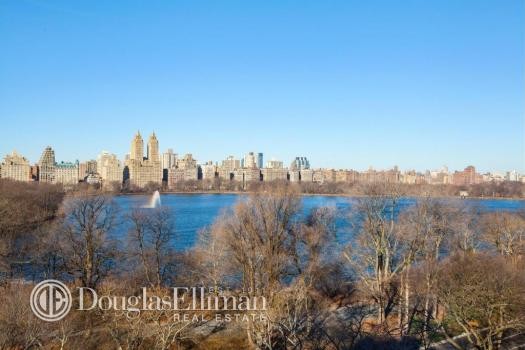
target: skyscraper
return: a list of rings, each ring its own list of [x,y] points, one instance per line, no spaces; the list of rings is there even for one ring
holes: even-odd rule
[[[310,164],[307,158],[305,157],[296,157],[292,162],[290,166],[290,169],[293,170],[299,170],[310,169]]]
[[[98,157],[97,162],[97,166],[98,172],[102,181],[103,186],[107,186],[112,183],[117,182],[121,184],[123,180],[123,170],[120,162],[115,154],[111,154],[107,151],[103,151]]]
[[[222,178],[230,180],[232,177],[233,172],[237,169],[242,167],[241,162],[241,160],[235,158],[235,157],[231,155],[226,158],[226,159],[222,161],[221,165],[218,169],[219,177]]]
[[[261,169],[264,167],[263,158],[263,153],[258,153],[257,156],[257,166],[260,170]]]
[[[163,153],[162,158],[162,168],[164,169],[168,169],[172,167],[176,166],[177,158],[178,158],[178,154],[174,153],[172,148],[171,150],[171,148],[167,150],[167,151]]]
[[[147,159],[153,161],[158,161],[160,162],[159,148],[159,144],[155,134],[153,131],[148,141],[147,148]]]
[[[55,153],[53,149],[48,145],[43,152],[38,164],[39,166],[39,181],[44,182],[53,183],[55,180]]]
[[[250,152],[244,157],[244,161],[243,168],[257,168],[257,164],[256,157],[254,153],[255,152]]]
[[[162,166],[159,154],[159,144],[154,132],[149,138],[147,146],[147,157],[144,159],[144,150],[143,139],[138,131],[131,143],[131,148],[130,157],[126,164],[129,170],[129,179],[131,184],[142,187],[149,183],[161,184],[162,180]]]
[[[143,160],[144,153],[143,146],[143,140],[139,131],[137,131],[137,133],[132,141],[131,147],[130,160],[134,160],[141,161]]]

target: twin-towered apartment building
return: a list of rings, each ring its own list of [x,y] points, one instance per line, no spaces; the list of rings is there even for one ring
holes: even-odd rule
[[[66,186],[72,186],[82,182],[93,184],[99,183],[105,186],[117,186],[127,185],[142,188],[150,184],[159,185],[165,184],[169,188],[175,188],[180,182],[203,180],[207,181],[217,179],[242,182],[265,181],[283,181],[320,183],[343,182],[383,182],[417,184],[444,184],[467,185],[491,181],[525,181],[525,177],[521,176],[516,172],[508,172],[504,175],[478,174],[473,166],[469,166],[462,171],[450,173],[446,167],[438,171],[428,171],[421,173],[414,171],[401,172],[397,167],[384,171],[377,171],[371,168],[363,172],[341,169],[312,169],[307,157],[296,157],[287,169],[280,160],[269,160],[264,167],[262,153],[249,152],[244,158],[238,159],[233,156],[229,156],[219,164],[211,161],[199,165],[190,153],[180,157],[170,149],[161,155],[159,151],[159,142],[154,132],[149,136],[145,150],[142,135],[138,131],[131,142],[131,149],[122,164],[115,154],[104,151],[94,160],[83,162],[56,162],[54,150],[49,146],[45,148],[38,163],[32,166],[26,158],[14,151],[6,156],[0,167],[0,177],[21,181],[37,181],[62,184]]]

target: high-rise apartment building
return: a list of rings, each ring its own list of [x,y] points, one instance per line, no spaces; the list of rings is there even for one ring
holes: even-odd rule
[[[187,154],[182,157],[184,158],[178,159],[176,166],[177,168],[182,169],[193,169],[197,168],[197,160],[194,159],[192,155],[193,154]]]
[[[199,169],[197,165],[197,161],[193,158],[192,154],[187,154],[182,158],[177,160],[176,166],[168,169],[168,184],[169,188],[175,188],[176,184],[180,182],[194,180],[198,180]]]
[[[257,160],[255,155],[254,152],[250,152],[244,157],[244,161],[243,168],[245,168],[252,169],[257,168]]]
[[[302,169],[304,170],[300,170],[300,181],[303,182],[313,182],[314,180],[314,171],[311,169]]]
[[[161,184],[162,180],[162,166],[159,154],[159,148],[158,141],[154,132],[150,137],[147,144],[147,158],[144,157],[144,143],[139,131],[132,140],[130,157],[126,164],[129,170],[129,179],[131,184],[139,187],[143,187],[149,183]]]
[[[218,167],[217,171],[220,178],[229,180],[233,178],[233,174],[235,170],[241,168],[241,162],[239,159],[235,159],[235,157],[231,155],[224,160],[222,162],[220,167]]]
[[[226,158],[226,159],[222,161],[221,167],[226,169],[230,171],[233,171],[241,167],[241,163],[239,159],[235,159],[235,157],[231,155]]]
[[[264,167],[263,157],[263,153],[258,153],[257,156],[257,166],[260,170],[261,169]]]
[[[244,183],[251,182],[260,181],[260,179],[261,173],[259,169],[255,167],[256,168],[251,168],[239,169],[235,170],[233,174],[233,179],[236,181]]]
[[[293,170],[298,170],[300,171],[306,169],[310,169],[310,164],[307,158],[305,157],[296,157],[292,162],[290,166],[290,169]]]
[[[172,151],[174,150],[172,149],[168,149],[167,151],[163,153],[162,158],[162,168],[164,169],[168,169],[176,166],[177,160],[178,155]]]
[[[6,155],[2,164],[0,172],[1,178],[10,179],[18,181],[31,181],[31,167],[28,160],[24,157],[19,154],[15,151],[10,154]]]
[[[103,151],[98,157],[97,162],[97,166],[98,172],[102,182],[103,186],[107,187],[112,183],[116,182],[121,184],[123,180],[123,170],[120,162],[115,154],[111,154],[107,151]]]
[[[88,161],[79,163],[79,180],[82,181],[87,181],[87,177],[90,175],[93,175],[98,173],[97,165],[97,161],[95,160],[90,160]],[[92,181],[93,177],[91,177]]]
[[[283,169],[283,162],[281,161],[275,160],[271,160],[267,162],[266,167],[266,168],[275,169]]]
[[[212,179],[216,177],[217,171],[217,167],[212,161],[208,161],[206,164],[202,165],[202,178],[205,179]]]
[[[453,184],[458,185],[469,185],[478,183],[482,182],[482,176],[477,173],[476,174],[476,170],[474,166],[469,166],[464,169],[464,170],[459,172],[457,171],[454,173],[452,178],[453,180]]]
[[[270,181],[283,180],[287,180],[288,178],[288,170],[281,167],[282,168],[265,168],[261,170],[262,179],[266,182]]]
[[[63,162],[55,164],[55,177],[54,182],[57,183],[70,186],[70,185],[74,185],[78,183],[79,175],[79,165],[78,161],[74,163],[68,162]]]
[[[55,182],[55,152],[50,146],[46,147],[41,156],[38,164],[39,168],[39,181],[51,183]]]

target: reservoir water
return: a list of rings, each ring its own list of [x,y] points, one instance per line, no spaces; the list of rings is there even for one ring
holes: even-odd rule
[[[237,201],[245,199],[247,195],[231,194],[161,194],[160,199],[161,205],[168,207],[173,211],[175,218],[176,235],[173,245],[181,251],[192,247],[195,243],[198,231],[203,228],[212,224],[217,217],[234,206]],[[302,212],[304,216],[314,208],[324,206],[334,207],[337,212],[337,240],[341,243],[349,242],[355,233],[348,215],[352,205],[356,203],[356,198],[348,197],[314,195],[316,196],[302,196]],[[525,210],[525,201],[521,200],[501,199],[445,199],[454,203],[458,203],[483,211],[518,211]],[[116,202],[120,208],[122,217],[133,208],[147,205],[151,200],[151,195],[124,195],[115,197]],[[416,200],[412,198],[403,198],[400,202],[400,207],[407,207],[414,204]],[[124,222],[115,231],[118,236],[126,235],[127,226]]]

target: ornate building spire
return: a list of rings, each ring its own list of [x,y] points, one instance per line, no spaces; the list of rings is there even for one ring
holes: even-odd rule
[[[144,153],[143,150],[143,141],[139,131],[132,141],[131,147],[130,158],[130,159],[135,160],[140,160],[140,162],[143,158]]]
[[[159,144],[154,132],[153,132],[150,137],[148,141],[147,150],[147,156],[148,160],[155,161],[160,161],[159,150]]]

